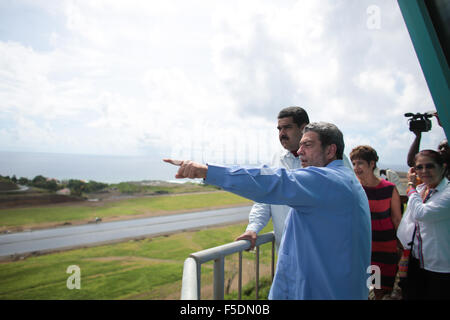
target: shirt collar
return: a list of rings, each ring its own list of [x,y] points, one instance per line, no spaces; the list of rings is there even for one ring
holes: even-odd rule
[[[291,151],[288,150],[283,148],[282,151],[282,153],[281,153],[283,157],[290,157],[295,159],[299,159],[297,156],[297,158],[293,155]]]
[[[441,191],[446,188],[447,185],[449,181],[446,177],[444,177],[435,189],[437,190],[435,191]]]
[[[332,167],[343,166],[344,164],[343,165],[343,160],[335,160],[331,162],[325,167]]]
[[[291,154],[296,158],[300,157],[299,156],[299,154],[295,151],[290,151]]]
[[[439,192],[440,192],[448,186],[449,181],[445,176],[441,181],[436,188],[432,189]],[[417,189],[416,187],[417,191],[422,192],[426,187],[427,186],[423,183],[419,185],[418,184]]]

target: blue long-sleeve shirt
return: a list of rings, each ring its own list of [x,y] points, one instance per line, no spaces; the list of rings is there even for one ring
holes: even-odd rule
[[[289,171],[282,168],[277,169],[264,166],[259,168],[246,168],[237,166],[227,167],[208,165],[207,183],[219,186],[226,190],[258,202],[274,204],[285,204],[291,207],[282,237],[275,276],[269,295],[269,299],[368,299],[367,280],[369,276],[366,269],[370,266],[371,246],[371,225],[369,205],[365,192],[351,170],[344,166],[342,160],[336,160],[324,167],[310,167]]]

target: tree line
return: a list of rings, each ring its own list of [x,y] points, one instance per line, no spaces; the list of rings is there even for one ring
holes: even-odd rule
[[[0,181],[8,182],[21,185],[39,188],[54,192],[65,188],[69,188],[71,190],[71,194],[80,196],[83,193],[89,193],[99,191],[109,186],[108,184],[94,181],[85,182],[85,181],[74,179],[69,180],[60,182],[60,181],[54,179],[50,179],[41,175],[36,176],[31,180],[25,177],[17,178],[14,174],[12,177],[8,176],[0,176]]]

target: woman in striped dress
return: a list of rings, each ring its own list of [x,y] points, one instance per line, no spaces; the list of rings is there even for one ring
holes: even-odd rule
[[[371,146],[358,146],[351,151],[350,156],[354,169],[355,174],[361,183],[368,197],[371,214],[372,228],[372,254],[371,265],[375,265],[379,267],[381,272],[381,289],[374,288],[375,299],[381,299],[383,296],[392,292],[397,271],[399,258],[397,248],[396,230],[401,220],[401,203],[399,194],[394,184],[383,179],[376,177],[374,173],[378,159],[376,151]]]

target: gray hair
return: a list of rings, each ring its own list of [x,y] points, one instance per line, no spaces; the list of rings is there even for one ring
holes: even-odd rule
[[[323,148],[330,145],[335,144],[337,148],[336,155],[337,159],[342,160],[343,158],[343,154],[345,145],[344,143],[343,136],[342,132],[338,129],[336,125],[330,123],[322,122],[314,122],[306,125],[304,129],[304,133],[310,131],[315,132],[318,134]]]

